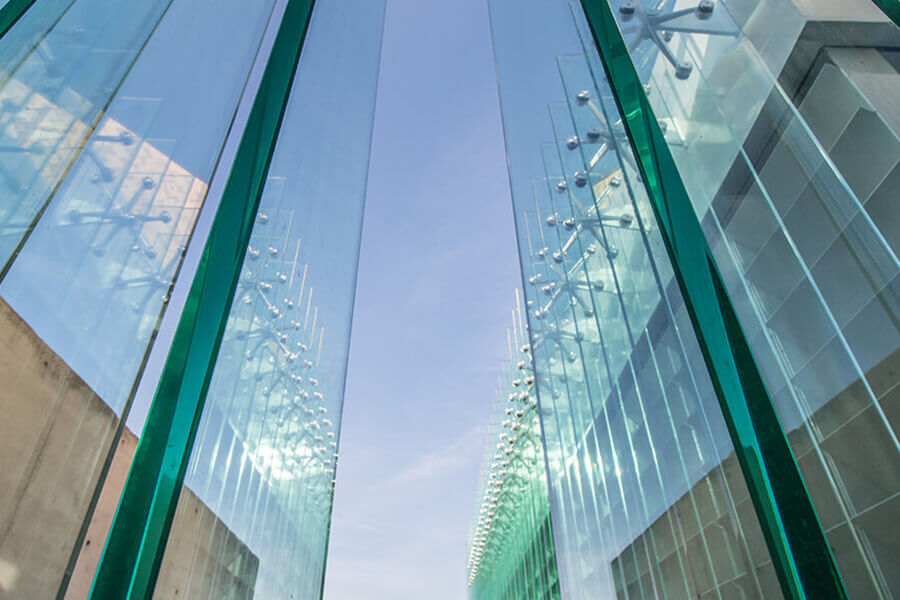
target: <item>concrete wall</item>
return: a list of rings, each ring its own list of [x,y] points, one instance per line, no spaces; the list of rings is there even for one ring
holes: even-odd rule
[[[96,507],[81,547],[65,596],[65,600],[76,600],[87,598],[96,568],[99,563],[105,541],[112,523],[121,493],[124,487],[137,444],[137,438],[132,432],[125,430],[119,441]]]
[[[0,301],[0,446],[0,593],[3,598],[30,600],[55,597],[115,431],[117,418],[103,401],[48,348],[5,302]]]
[[[170,536],[154,595],[155,600],[200,599],[221,600],[250,600],[253,596],[259,560],[190,489],[183,488],[173,524],[172,531],[179,534]]]
[[[0,598],[11,600],[42,600],[56,597],[119,421],[113,412],[65,363],[49,349],[4,301],[0,300],[0,533]],[[173,528],[181,533],[170,539],[154,597],[166,599],[189,598],[252,598],[259,560],[189,489],[183,488]],[[65,596],[66,600],[86,599],[139,440],[127,429],[117,442],[110,468],[82,544]]]

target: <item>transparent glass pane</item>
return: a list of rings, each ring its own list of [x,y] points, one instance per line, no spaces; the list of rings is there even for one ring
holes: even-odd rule
[[[4,152],[0,152],[0,262],[7,264],[0,290],[8,333],[2,346],[5,384],[0,395],[0,422],[5,423],[0,452],[5,467],[0,484],[0,561],[12,576],[4,593],[11,598],[55,597],[66,572],[72,576],[69,597],[85,597],[136,443],[136,433],[119,429],[175,279],[184,252],[272,10],[273,2],[156,1],[139,3],[77,0],[37,2],[0,41],[0,135]],[[73,545],[81,539],[79,563],[74,563]],[[99,484],[108,470],[107,486],[100,493]]]
[[[476,600],[548,600],[560,598],[559,578],[550,520],[548,489],[541,429],[537,411],[532,363],[521,303],[517,303],[512,327],[508,332],[507,358],[496,397],[483,460],[477,519],[469,546],[468,573],[471,599]]]
[[[900,92],[900,73],[896,56],[900,32],[871,1],[827,2],[720,0],[716,2],[610,0],[620,28],[689,193],[778,412],[851,597],[890,597],[900,592],[900,551],[883,533],[900,515],[900,446],[897,439],[896,396],[900,334],[897,183],[900,176],[900,121],[894,99]]]
[[[385,2],[356,3],[349,0],[332,0],[315,6],[243,266],[154,594],[157,598],[320,598],[324,571],[347,356]]]
[[[729,597],[776,598],[782,595],[706,369],[607,82],[591,70],[576,24],[566,2],[542,1],[523,7],[507,0],[491,0],[491,18],[522,263],[526,281],[525,295],[540,411],[548,443],[551,510],[563,595],[572,598],[698,598]]]

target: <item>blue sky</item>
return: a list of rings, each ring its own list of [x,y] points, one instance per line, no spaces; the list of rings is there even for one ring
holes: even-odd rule
[[[325,595],[326,600],[393,599],[461,599],[466,595],[465,554],[487,424],[505,351],[507,328],[520,281],[486,5],[486,0],[392,0],[388,2],[345,403]]]

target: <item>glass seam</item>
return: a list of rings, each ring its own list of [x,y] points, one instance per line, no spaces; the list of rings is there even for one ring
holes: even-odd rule
[[[670,152],[653,117],[652,110],[608,3],[604,0],[580,0],[591,32],[642,176],[695,331],[757,513],[784,593],[789,598],[846,598],[846,592],[832,554],[758,368],[725,288],[699,221]]]
[[[243,260],[294,79],[315,0],[288,0],[219,204],[169,351],[96,574],[90,598],[150,598],[153,592],[205,400]]]

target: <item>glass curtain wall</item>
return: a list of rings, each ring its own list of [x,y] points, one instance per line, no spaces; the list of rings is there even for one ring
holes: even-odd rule
[[[551,513],[563,598],[779,598],[781,590],[713,388],[609,87],[596,68],[596,56],[579,36],[584,17],[562,0],[538,0],[525,8],[510,0],[491,0],[489,4],[525,293],[529,338],[549,472]]]
[[[354,295],[385,4],[383,0],[361,3],[350,0],[317,1],[304,44],[219,354],[156,588],[154,598],[320,598],[322,593],[349,338]],[[197,508],[210,513],[206,524],[196,519]]]
[[[273,9],[274,0],[248,4],[235,1],[155,0],[141,3],[82,0],[47,0],[34,3],[0,41],[0,269],[4,336],[0,405],[2,472],[0,476],[0,559],[4,568],[3,593],[8,598],[52,598],[63,583],[75,544],[83,537],[103,475],[115,461],[115,470],[126,472],[135,434],[120,431],[213,173]]]
[[[0,328],[5,328],[0,351],[0,460],[0,596],[11,598],[86,597],[138,440],[140,420],[124,425],[131,409],[150,398],[134,398],[173,289],[190,284],[191,272],[177,277],[200,211],[214,211],[218,195],[203,209],[209,188],[219,193],[231,167],[226,142],[242,135],[240,109],[252,103],[257,82],[250,77],[266,61],[284,1],[155,0],[139,3],[87,0],[37,0],[0,40]],[[354,7],[346,0],[321,0],[317,4],[255,226],[187,479],[157,593],[160,597],[318,597],[321,592],[342,393],[384,9],[381,0]]]
[[[556,600],[560,598],[559,580],[550,519],[548,490],[540,422],[538,417],[529,345],[519,298],[517,292],[517,306],[513,313],[513,324],[508,333],[507,361],[500,381],[483,459],[479,506],[469,547],[468,573],[471,599],[476,600]]]
[[[900,593],[900,551],[894,534],[900,515],[900,448],[897,433],[900,405],[900,281],[898,277],[900,242],[900,125],[896,100],[900,95],[900,31],[874,4],[865,0],[807,2],[787,0],[650,1],[609,0],[609,4],[694,207],[764,379],[851,598],[890,598]],[[596,60],[590,63],[595,77],[603,73]],[[586,47],[594,46],[589,33],[583,36]]]

